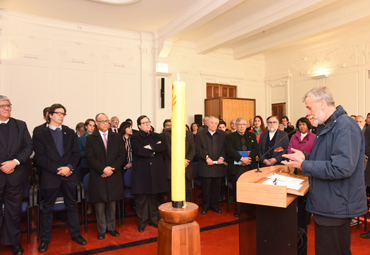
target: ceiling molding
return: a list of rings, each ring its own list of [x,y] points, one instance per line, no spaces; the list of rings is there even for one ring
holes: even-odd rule
[[[245,0],[203,0],[199,1],[190,8],[184,11],[182,15],[168,24],[157,32],[158,37],[158,41],[165,41],[165,40],[173,42],[195,29],[206,23],[239,4]]]
[[[247,16],[243,19],[208,36],[199,41],[198,46],[198,53],[205,54],[216,49],[241,40],[256,34],[261,33],[270,28],[291,20],[299,16],[312,11],[338,0],[307,0],[303,1],[299,0],[279,0],[274,4],[260,10],[252,15]]]
[[[243,45],[234,48],[234,59],[242,59],[262,52],[270,49],[291,43],[295,41],[310,37],[346,26],[352,23],[363,21],[365,19],[370,19],[369,15],[370,1],[366,0],[358,1],[328,13],[327,12],[320,16],[315,17],[315,19],[309,19],[304,22],[296,24],[282,30],[279,30],[275,33],[267,34],[263,37],[259,39],[244,43]]]

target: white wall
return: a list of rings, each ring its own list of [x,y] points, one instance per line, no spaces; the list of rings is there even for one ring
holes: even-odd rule
[[[161,132],[163,120],[171,117],[171,83],[177,79],[176,72],[180,73],[181,80],[187,83],[186,97],[187,123],[192,123],[194,114],[204,114],[204,103],[207,82],[238,85],[238,97],[257,99],[257,114],[265,111],[264,95],[265,87],[263,82],[264,72],[264,57],[258,56],[245,60],[232,60],[232,51],[222,50],[206,55],[197,55],[195,45],[184,42],[174,44],[170,53],[165,60],[169,65],[169,72],[173,73],[171,77],[166,77],[166,107],[161,110],[159,93],[160,87],[160,78],[155,74],[156,54],[157,50],[153,43],[153,34],[108,29],[8,12],[1,10],[0,15],[1,32],[0,37],[1,63],[0,68],[0,93],[9,97],[13,105],[12,116],[27,122],[30,131],[43,122],[42,115],[43,108],[54,103],[62,103],[67,109],[67,115],[64,123],[72,128],[79,122],[93,117],[100,112],[104,112],[110,117],[117,114],[121,121],[127,118],[132,118],[135,124],[138,115],[145,114],[150,118],[157,132]]]
[[[270,53],[265,55],[266,65],[266,90],[275,96],[268,96],[265,103],[268,105],[274,102],[274,97],[287,104],[287,114],[291,119],[292,123],[295,124],[296,120],[301,117],[306,115],[305,105],[301,100],[304,94],[312,88],[318,86],[325,86],[329,87],[334,97],[336,105],[342,105],[349,115],[363,115],[365,118],[370,109],[370,100],[366,100],[370,95],[370,81],[368,73],[370,69],[370,23],[363,23],[353,30],[349,30],[338,31],[329,36],[315,38],[306,43],[294,46],[287,47]],[[326,72],[329,77],[316,80],[310,77],[321,72]]]

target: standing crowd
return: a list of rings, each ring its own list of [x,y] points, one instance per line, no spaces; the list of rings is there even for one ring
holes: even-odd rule
[[[35,152],[33,159],[41,179],[41,192],[43,204],[41,211],[41,242],[38,248],[39,252],[47,251],[52,232],[53,208],[57,197],[64,196],[71,239],[81,245],[88,243],[81,235],[75,193],[79,182],[89,173],[89,204],[88,213],[92,212],[93,203],[97,221],[98,239],[103,240],[106,234],[117,236],[121,235],[116,229],[116,202],[124,198],[123,175],[131,170],[131,192],[136,198],[130,202],[138,217],[138,232],[144,232],[146,224],[158,227],[157,204],[171,201],[171,119],[163,121],[163,132],[155,133],[148,116],[142,115],[138,117],[136,123],[138,130],[133,129],[133,121],[127,118],[121,125],[118,116],[109,117],[103,112],[76,125],[76,132],[63,124],[67,110],[62,104],[54,104],[44,109],[43,114],[46,123],[34,128],[32,140],[25,122],[11,118],[12,105],[7,97],[0,95],[0,153],[1,157],[0,178],[0,201],[4,204],[7,220],[4,221],[3,244],[10,245],[14,254],[24,254],[20,241],[20,219],[23,187],[28,178],[26,160]],[[219,204],[226,167],[232,186],[236,187],[237,180],[244,173],[260,166],[286,165],[300,168],[310,181],[310,191],[299,203],[306,205],[306,210],[315,216],[316,254],[350,254],[350,236],[349,225],[352,218],[367,213],[364,177],[364,155],[370,155],[370,123],[370,113],[366,119],[357,115],[356,122],[349,117],[341,106],[335,107],[332,96],[326,88],[318,87],[307,93],[303,100],[308,110],[307,116],[300,118],[293,127],[285,115],[280,120],[274,115],[264,119],[258,115],[248,121],[242,117],[232,120],[228,130],[226,122],[213,116],[204,117],[202,127],[193,122],[186,130],[186,154],[184,159],[186,179],[186,200],[191,201],[191,184],[194,177],[194,165],[196,161],[202,185],[201,214],[207,214],[209,210],[222,214]],[[240,216],[240,204],[236,203],[235,217]],[[235,187],[229,199],[236,199]],[[247,213],[253,215],[251,208],[247,206]],[[362,236],[370,239],[370,231]],[[333,249],[334,253],[327,253],[328,249]],[[314,123],[320,124],[315,128]]]

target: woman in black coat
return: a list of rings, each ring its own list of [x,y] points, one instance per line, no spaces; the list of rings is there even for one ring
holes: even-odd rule
[[[136,212],[138,216],[138,228],[139,232],[143,232],[147,221],[149,218],[149,224],[157,227],[158,223],[157,212],[157,194],[167,192],[168,188],[166,172],[162,154],[166,149],[166,144],[159,134],[150,131],[151,123],[148,117],[143,115],[138,118],[137,123],[140,130],[131,137],[131,142],[133,158],[132,173],[132,194],[135,195]]]

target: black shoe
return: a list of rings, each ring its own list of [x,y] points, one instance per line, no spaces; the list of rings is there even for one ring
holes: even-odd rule
[[[207,214],[207,210],[202,209],[201,214]]]
[[[222,210],[218,208],[213,208],[215,209],[210,209],[213,211],[217,213],[222,213]]]
[[[239,214],[236,210],[234,213],[234,217],[239,217]]]
[[[98,241],[99,240],[103,240],[105,238],[105,234],[103,233],[98,233],[97,236]]]
[[[74,241],[78,244],[80,245],[84,245],[88,243],[87,242],[81,235],[79,235],[75,237],[72,237],[72,241]]]
[[[369,232],[361,234],[360,236],[363,238],[368,239],[370,239],[370,230]]]
[[[138,230],[140,233],[144,232],[144,228],[146,227],[140,227],[139,225]]]
[[[38,251],[41,253],[46,252],[48,248],[48,245],[49,241],[41,241],[40,245],[38,247]]]
[[[13,253],[13,255],[22,255],[24,252],[24,250],[20,244],[15,244],[17,245],[13,245],[12,244],[11,249]]]
[[[158,223],[155,223],[149,222],[149,225],[154,227],[157,228],[158,228]]]
[[[108,233],[112,236],[117,237],[121,234],[119,232],[115,230],[111,231],[108,231],[107,229],[106,233]]]

